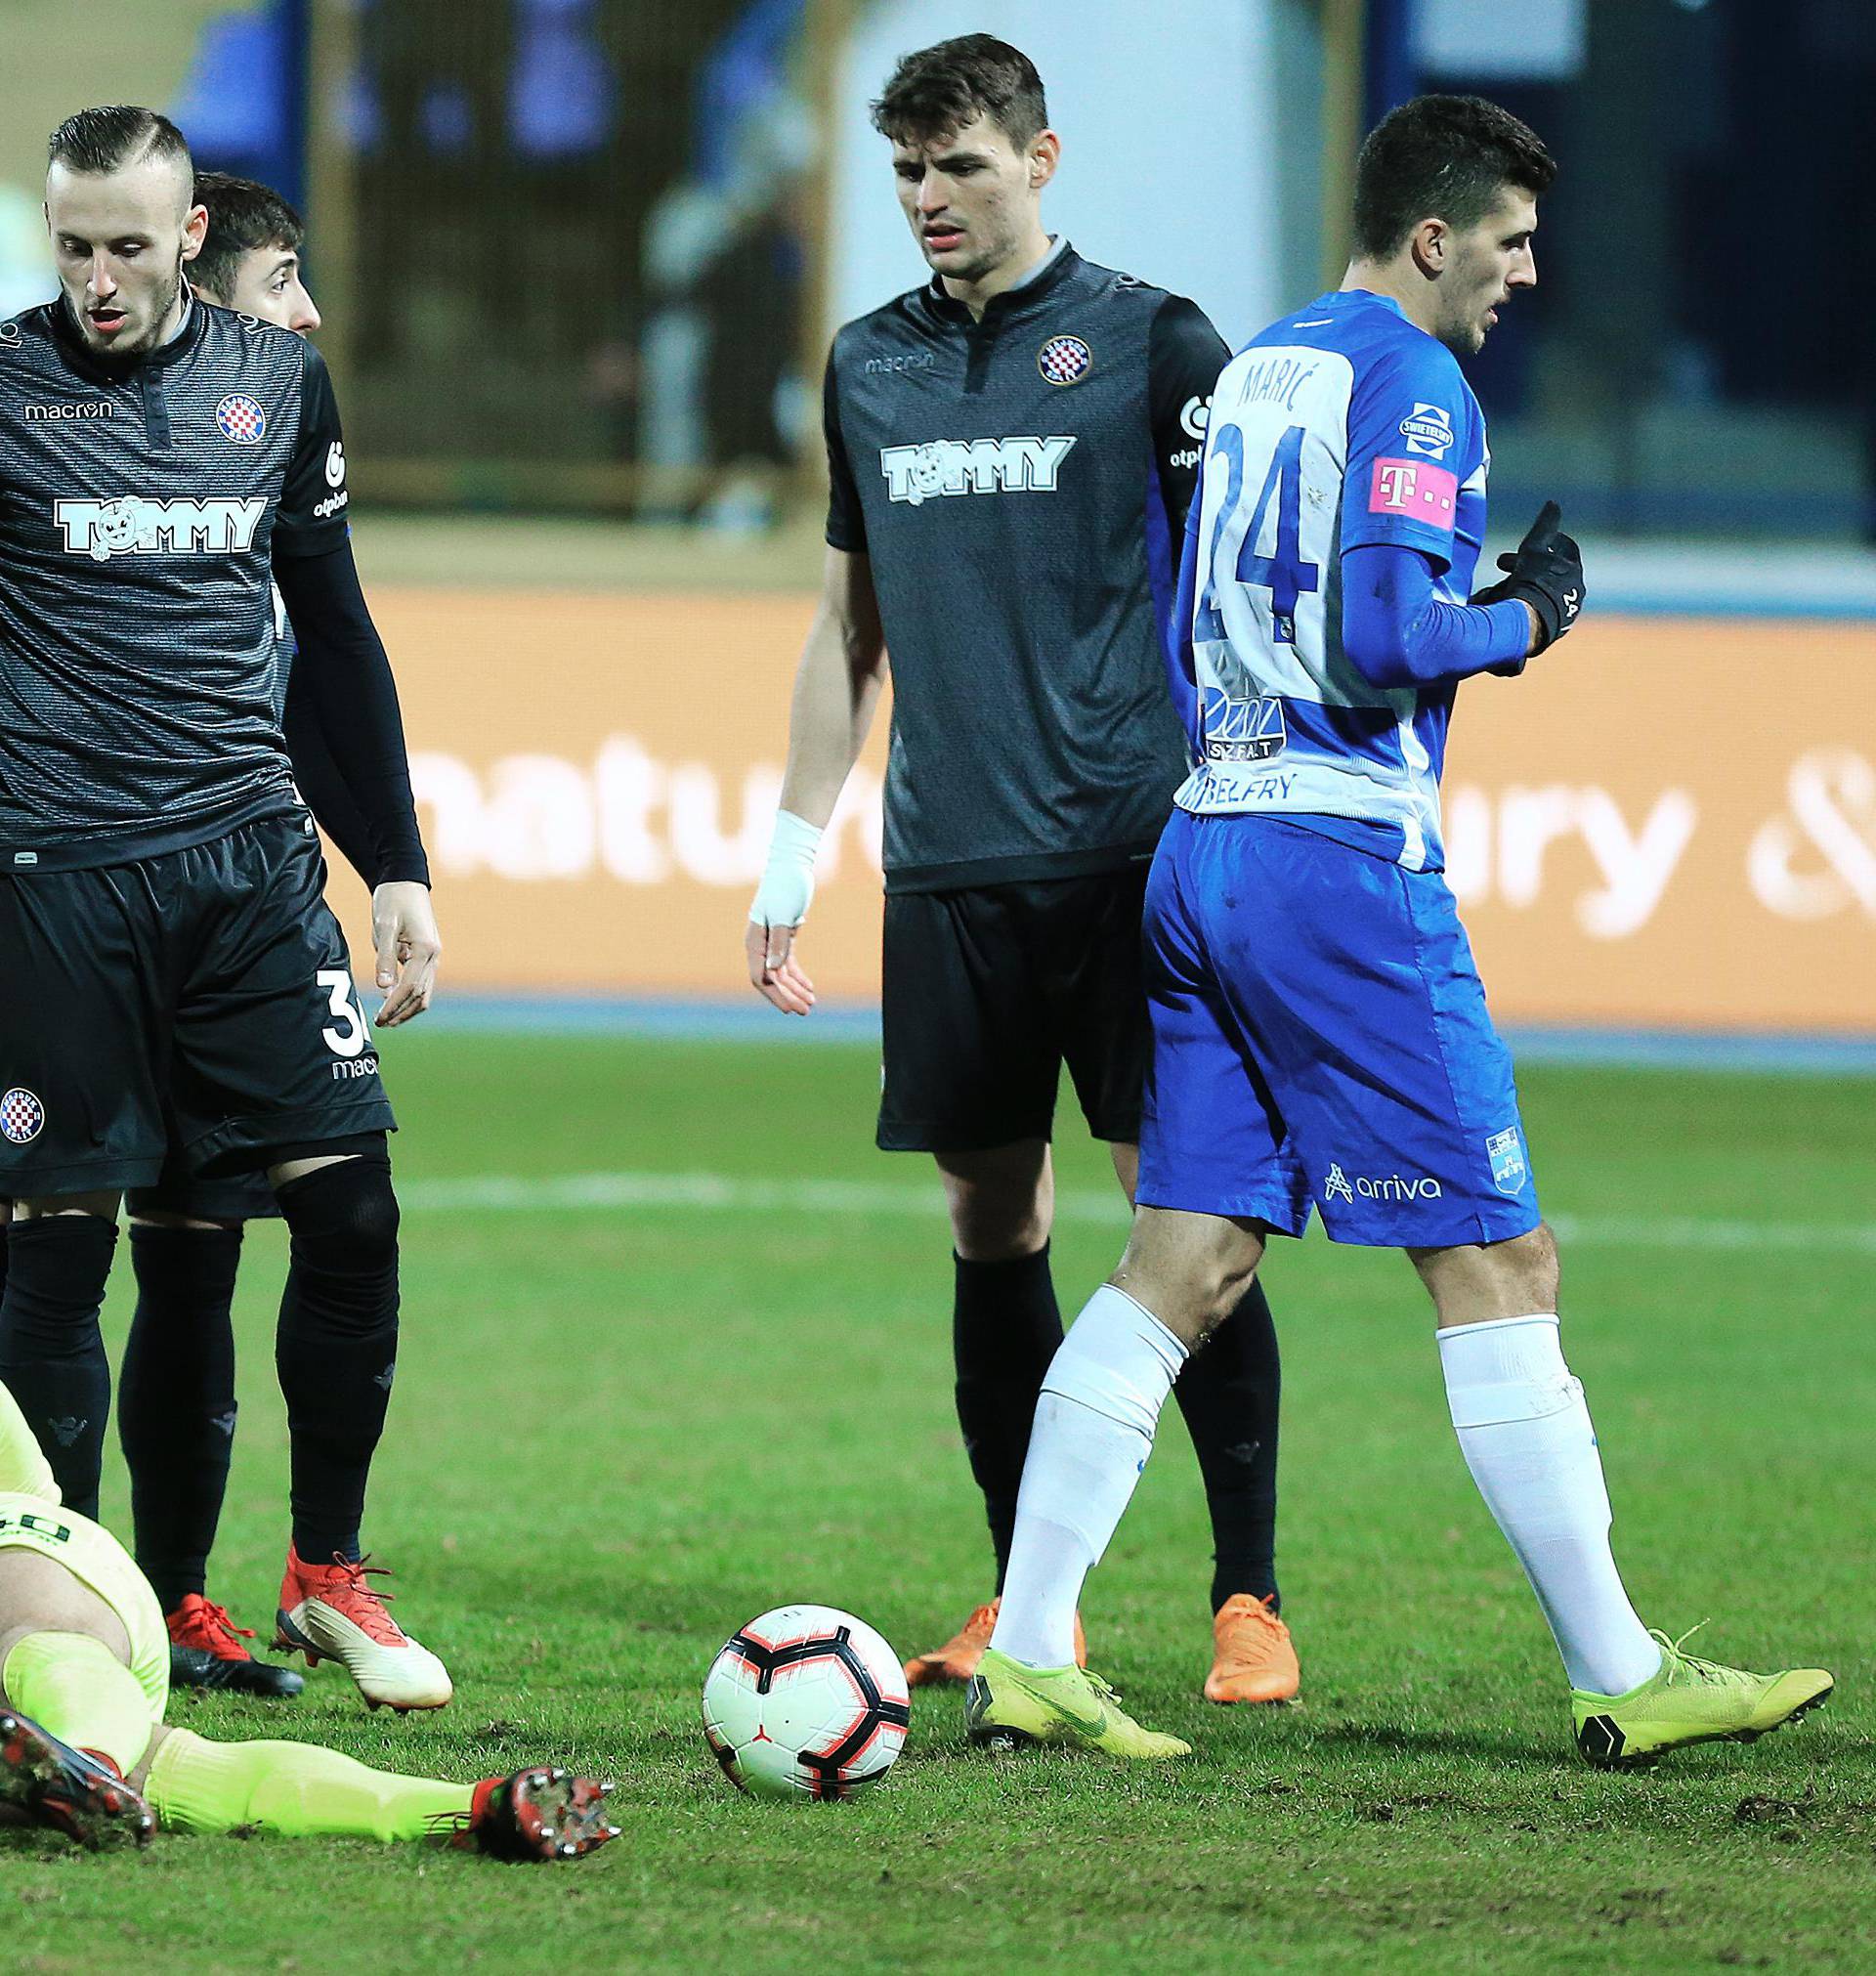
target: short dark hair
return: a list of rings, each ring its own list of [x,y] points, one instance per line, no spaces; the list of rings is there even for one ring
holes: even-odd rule
[[[1549,191],[1556,175],[1556,163],[1530,127],[1496,104],[1471,96],[1425,95],[1396,107],[1367,136],[1358,158],[1353,219],[1356,252],[1365,259],[1384,260],[1397,252],[1420,220],[1435,216],[1462,230],[1474,226],[1490,212],[1505,186],[1512,186],[1537,196]]]
[[[279,193],[259,182],[221,172],[199,171],[194,175],[194,200],[208,210],[208,227],[201,250],[188,268],[190,283],[216,300],[227,301],[232,295],[239,262],[246,253],[258,249],[298,250],[303,244],[306,231],[300,215]]]
[[[152,158],[174,159],[186,169],[192,169],[190,148],[181,130],[163,114],[143,107],[117,105],[88,107],[66,118],[52,133],[48,142],[48,162],[62,164],[75,172],[106,175],[127,164]]]
[[[902,57],[871,110],[874,129],[895,143],[924,144],[954,136],[980,116],[989,116],[1021,151],[1048,125],[1042,78],[1028,57],[1012,45],[983,33],[954,38]]]

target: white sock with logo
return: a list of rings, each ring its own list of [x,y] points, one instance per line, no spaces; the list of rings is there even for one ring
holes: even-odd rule
[[[1446,1328],[1437,1334],[1450,1411],[1465,1459],[1480,1493],[1527,1573],[1575,1688],[1607,1697],[1624,1694],[1650,1678],[1660,1667],[1661,1650],[1633,1611],[1607,1542],[1612,1517],[1595,1434],[1579,1383],[1570,1374],[1560,1350],[1558,1318],[1551,1312]]]
[[[1104,1553],[1150,1453],[1159,1413],[1188,1353],[1180,1341],[1133,1298],[1105,1285],[1089,1301],[1058,1349],[1042,1387],[1021,1484],[1013,1541],[992,1647],[1034,1667],[1062,1667],[1074,1661],[1074,1617],[1086,1575]]]

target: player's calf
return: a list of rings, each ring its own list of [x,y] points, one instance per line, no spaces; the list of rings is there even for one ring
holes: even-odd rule
[[[12,1391],[44,1449],[64,1503],[82,1515],[95,1517],[111,1383],[98,1319],[116,1239],[116,1195],[95,1195],[21,1203],[9,1236],[8,1277],[0,1308],[0,1380]],[[68,1211],[81,1202],[85,1212]]]
[[[291,1262],[280,1313],[276,1361],[288,1411],[294,1546],[302,1558],[319,1563],[356,1551],[370,1464],[382,1431],[395,1372],[398,1336],[398,1211],[387,1155],[380,1149],[285,1181],[277,1191],[291,1236]]]

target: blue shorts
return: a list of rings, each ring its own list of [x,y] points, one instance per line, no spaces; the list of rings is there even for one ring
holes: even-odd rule
[[[1174,813],[1162,838],[1148,883],[1144,930],[1153,1052],[1145,1094],[1137,1200],[1144,1205],[1258,1220],[1281,1233],[1300,1236],[1315,1206],[1333,1241],[1377,1246],[1447,1247],[1511,1239],[1537,1226],[1539,1214],[1509,1052],[1493,1029],[1469,943],[1442,874],[1411,871],[1300,825],[1265,816]]]

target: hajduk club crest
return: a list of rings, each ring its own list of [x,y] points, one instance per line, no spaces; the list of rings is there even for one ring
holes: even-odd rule
[[[224,398],[217,406],[215,416],[220,430],[230,442],[239,445],[256,445],[265,434],[267,423],[265,411],[256,400],[245,394],[234,394]]]
[[[27,1143],[37,1137],[45,1122],[45,1112],[42,1102],[31,1091],[15,1086],[0,1096],[0,1131],[9,1141],[16,1144]]]
[[[1092,360],[1091,351],[1086,342],[1074,335],[1058,335],[1045,342],[1039,351],[1037,362],[1041,375],[1053,385],[1068,386],[1079,382],[1089,370]]]

